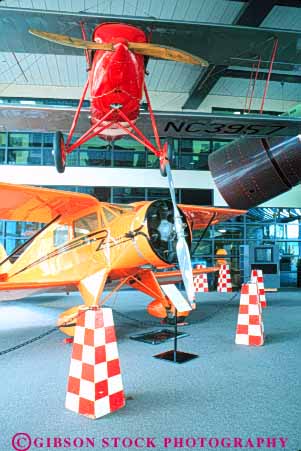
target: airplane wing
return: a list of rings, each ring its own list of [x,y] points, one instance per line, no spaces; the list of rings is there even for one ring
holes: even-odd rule
[[[242,135],[252,137],[281,136],[295,136],[299,134],[301,122],[300,118],[295,117],[259,115],[241,115],[214,113],[158,111],[154,111],[158,127],[159,135],[163,137],[180,138],[217,138],[234,139]],[[21,131],[54,132],[59,130],[66,133],[69,131],[77,108],[27,105],[0,104],[0,131],[8,130]],[[90,126],[90,108],[82,108],[76,129],[76,133],[85,133]],[[147,136],[151,136],[153,132],[148,112],[141,112],[137,123],[142,132]]]
[[[170,284],[174,284],[180,282],[182,279],[182,275],[180,271],[178,270],[169,270],[171,271],[155,272],[154,275],[160,285]],[[197,275],[206,273],[206,274],[215,272],[219,271],[219,267],[203,267],[205,268],[193,269],[193,276],[197,276]]]
[[[23,221],[34,222],[47,223],[59,215],[65,214],[67,212],[72,214],[87,208],[99,205],[98,200],[92,196],[85,194],[54,190],[45,188],[16,185],[5,183],[0,183],[0,196],[1,200],[0,207],[0,219],[5,220]]]
[[[79,282],[77,281],[65,283],[67,282],[28,283],[24,282],[20,283],[4,282],[0,281],[0,302],[9,301],[13,301],[39,294],[62,292],[70,292],[77,291]]]
[[[161,45],[171,45],[206,59],[212,64],[233,66],[246,65],[252,66],[256,57],[260,53],[262,61],[269,61],[272,43],[277,38],[278,42],[277,57],[273,68],[284,70],[286,66],[301,64],[299,46],[301,32],[259,27],[248,27],[219,24],[201,23],[190,21],[168,20],[149,17],[106,15],[82,11],[74,12],[35,10],[23,8],[14,8],[3,6],[0,10],[0,26],[3,37],[0,42],[0,52],[21,52],[25,53],[61,55],[83,55],[83,50],[62,46],[42,40],[28,33],[28,28],[37,28],[41,30],[81,38],[80,20],[84,21],[88,35],[92,34],[93,29],[99,24],[105,22],[125,22],[139,27],[145,30],[152,29],[152,42]]]
[[[248,211],[244,210],[239,210],[226,208],[206,207],[197,206],[191,205],[185,205],[179,204],[178,206],[185,215],[190,224],[192,230],[205,229],[209,225],[214,225],[220,222],[226,221],[234,217],[245,214]]]

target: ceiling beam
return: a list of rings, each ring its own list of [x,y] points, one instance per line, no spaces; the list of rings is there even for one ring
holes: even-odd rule
[[[216,65],[210,64],[206,69],[202,71],[192,87],[189,96],[184,104],[182,108],[185,109],[197,109],[209,93],[221,76],[224,76],[224,72],[229,66]]]
[[[272,73],[270,79],[270,81],[288,83],[301,83],[301,75],[291,74]],[[221,76],[229,78],[248,79],[250,78],[251,71],[247,70],[235,69],[226,68]],[[263,74],[265,75],[268,73],[263,71],[259,71],[259,74]]]
[[[254,27],[258,27],[271,11],[276,4],[277,0],[265,0],[264,2],[261,0],[250,0],[245,6],[237,18],[235,22],[236,25],[240,25]]]
[[[294,7],[301,8],[301,5],[300,0],[275,0],[275,5],[280,6]],[[242,3],[246,3],[250,1],[249,0],[238,0]],[[228,0],[226,1],[233,2],[237,2],[237,0]]]
[[[225,71],[228,66],[217,66],[209,65],[207,70],[201,72],[201,73],[191,89],[188,97],[182,108],[185,109],[197,109],[204,100],[220,78],[225,76]],[[261,0],[249,0],[243,8],[236,20],[235,25],[254,27],[258,27],[271,11],[275,5],[280,0],[265,0],[264,2]]]

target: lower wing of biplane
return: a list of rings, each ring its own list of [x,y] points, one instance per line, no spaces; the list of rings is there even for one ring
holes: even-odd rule
[[[225,114],[217,113],[158,111],[153,111],[156,117],[158,130],[160,137],[204,139],[234,139],[243,136],[258,138],[263,137],[286,137],[298,135],[300,130],[300,118],[296,117],[280,116],[254,115],[250,114],[246,115]],[[49,132],[54,133],[58,130],[68,134],[77,108],[27,105],[0,104],[0,122],[3,130]],[[83,134],[90,126],[90,108],[83,108],[77,124],[76,133]],[[153,131],[148,112],[142,111],[137,122],[142,132],[147,136],[152,136]]]
[[[85,304],[89,306],[105,303],[114,294],[124,286],[136,289],[150,296],[152,300],[147,309],[150,314],[159,318],[167,318],[175,315],[176,310],[179,316],[186,316],[194,307],[174,285],[182,280],[182,272],[174,267],[172,260],[176,254],[177,242],[172,203],[167,201],[140,202],[122,207],[100,202],[90,195],[32,187],[0,183],[0,194],[2,201],[0,207],[0,219],[5,220],[34,222],[41,223],[41,229],[7,257],[3,248],[0,254],[0,300],[19,299],[36,293],[66,291],[79,291]],[[244,213],[246,211],[184,205],[178,205],[185,228],[185,239],[190,243],[192,230],[201,229],[205,230],[208,226]],[[77,314],[78,306],[63,313],[58,321],[61,326],[73,321]],[[193,275],[217,271],[218,267],[193,269]],[[62,328],[66,333],[73,334],[72,327]]]

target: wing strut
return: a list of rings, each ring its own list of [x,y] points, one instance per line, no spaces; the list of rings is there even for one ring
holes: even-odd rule
[[[214,212],[211,217],[208,223],[205,228],[206,229],[203,229],[202,233],[199,239],[191,253],[192,257],[193,256],[205,235],[208,229],[211,225],[213,221],[216,217],[217,216],[217,212]]]

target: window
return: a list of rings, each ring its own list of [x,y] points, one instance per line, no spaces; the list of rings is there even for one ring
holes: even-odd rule
[[[9,137],[8,146],[11,147],[41,147],[42,145],[42,139],[43,135],[40,133],[9,133]]]
[[[74,237],[79,237],[87,234],[97,229],[98,227],[98,222],[97,215],[96,213],[92,213],[77,220],[73,222],[74,233]]]
[[[8,149],[8,164],[25,165],[40,165],[41,163],[41,153],[40,149],[22,150],[24,149]]]
[[[165,188],[148,188],[147,191],[147,196],[148,200],[155,200],[161,198],[168,198],[169,200],[170,196],[169,189]],[[178,191],[177,189],[176,191]]]
[[[179,159],[179,168],[187,170],[208,170],[208,157],[210,150],[210,141],[204,141],[188,139],[182,139],[180,149],[181,147],[181,153]]]
[[[213,203],[213,190],[199,189],[182,189],[181,192],[181,202],[184,204],[201,205],[205,206],[206,205],[212,205]]]
[[[19,247],[24,244],[27,240],[25,239],[11,239],[7,238],[5,241],[5,248],[8,255],[9,255],[13,252]],[[14,257],[14,259],[18,258],[24,249],[21,249]]]
[[[125,212],[121,209],[123,208],[119,208],[114,205],[115,206],[110,205],[110,210],[117,216],[122,214]]]
[[[8,146],[13,147],[29,147],[29,134],[27,133],[9,133],[9,137]]]
[[[54,246],[57,247],[61,246],[62,245],[67,242],[69,237],[68,230],[68,225],[59,225],[54,231],[53,240]]]
[[[113,202],[119,204],[126,203],[126,204],[134,202],[141,201],[145,199],[145,188],[131,187],[116,187],[114,188],[113,189]]]
[[[105,218],[105,219],[107,222],[111,222],[116,217],[110,210],[105,207],[103,207],[103,214]]]
[[[92,166],[107,167],[111,167],[111,150],[109,150],[105,147],[100,147],[98,144],[98,149],[93,150],[89,149],[80,149],[79,152],[79,165],[82,166]]]
[[[215,151],[216,151],[225,146],[225,145],[230,143],[232,141],[226,140],[220,140],[218,141],[213,141],[212,144],[212,150]]]
[[[204,153],[209,153],[210,151],[210,141],[191,140],[189,139],[182,139],[181,142],[181,153],[191,153],[195,154]]]
[[[103,202],[110,202],[110,191],[111,191],[109,187],[90,187],[91,191],[88,193],[90,194],[97,198],[99,200]]]
[[[67,154],[66,159],[66,166],[77,166],[79,165],[78,160],[78,149],[76,149],[70,153]]]
[[[46,147],[51,147],[52,149],[53,145],[53,134],[49,133],[45,134],[44,133],[43,140],[43,145],[44,149]]]
[[[160,164],[159,158],[153,153],[150,151],[148,151],[147,154],[147,167],[152,169],[156,169],[159,168]]]
[[[113,159],[114,163],[113,164],[114,167],[134,167],[138,168],[140,167],[145,168],[146,164],[146,156],[145,147],[141,144],[131,139],[121,139],[114,143]]]
[[[265,262],[272,262],[273,260],[273,249],[272,247],[268,248],[270,247],[263,248],[265,247],[257,247],[259,248],[255,248],[255,261],[256,263]]]
[[[103,142],[100,138],[96,136],[82,144],[81,144],[80,148],[83,149],[87,149],[89,148],[98,149],[102,148],[103,144]]]
[[[0,147],[5,147],[6,143],[6,134],[4,133],[0,133]]]

